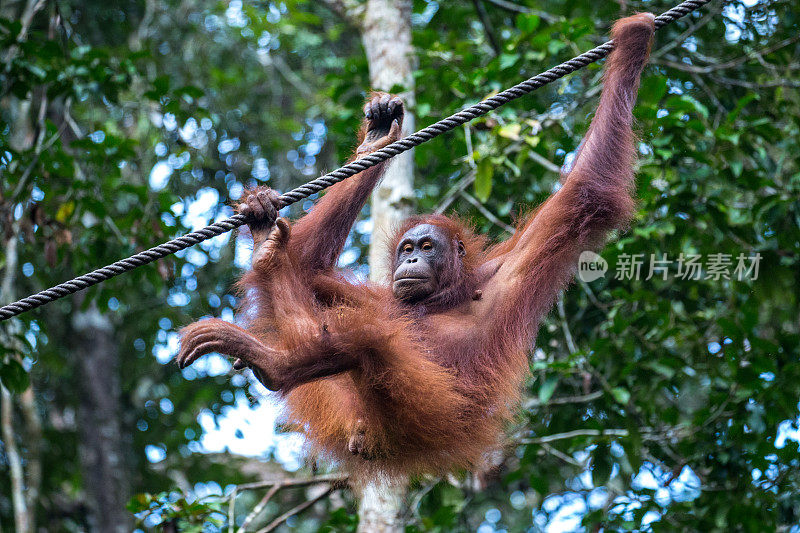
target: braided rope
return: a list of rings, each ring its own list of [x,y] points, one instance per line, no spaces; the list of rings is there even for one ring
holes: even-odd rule
[[[613,41],[610,40],[599,46],[452,115],[368,155],[281,195],[280,200],[283,207],[290,205],[377,164],[393,157],[472,120],[607,56],[613,50]],[[106,266],[0,308],[0,322],[147,264],[239,227],[247,222],[245,216],[238,214],[228,218]],[[705,5],[711,0],[686,0],[655,18],[655,27],[658,29]]]

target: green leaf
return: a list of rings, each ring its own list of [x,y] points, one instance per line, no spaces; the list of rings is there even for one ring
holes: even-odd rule
[[[555,55],[559,53],[563,49],[568,45],[563,40],[551,40],[548,44],[548,51],[551,55]]]
[[[29,387],[29,378],[28,374],[19,362],[15,359],[9,359],[0,366],[0,381],[10,392],[18,394],[24,392]]]
[[[499,68],[502,70],[510,67],[516,64],[520,58],[520,54],[501,54],[499,58]]]
[[[175,96],[187,96],[196,99],[202,97],[205,93],[201,88],[194,86],[189,85],[181,87],[175,90]]]
[[[734,177],[738,178],[741,176],[743,168],[743,161],[739,159],[729,161],[729,165],[734,176]]]
[[[530,486],[541,495],[546,495],[549,490],[549,485],[546,478],[543,476],[532,474],[529,479]]]
[[[654,105],[658,103],[663,96],[667,91],[667,78],[664,76],[648,76],[642,80],[641,86],[639,90],[639,100],[642,102],[646,102]]]
[[[701,114],[704,118],[708,119],[709,113],[708,108],[702,103],[690,95],[685,94],[681,96],[683,100],[691,104],[696,111]]]
[[[555,390],[559,380],[558,376],[554,375],[547,378],[546,380],[539,390],[538,394],[538,398],[541,403],[547,403],[552,396]]]
[[[605,442],[597,445],[592,457],[592,481],[595,486],[603,486],[609,479],[612,472],[614,462],[610,452],[609,446]]]
[[[428,103],[421,103],[417,105],[417,115],[420,117],[425,117],[431,114],[431,105]]]
[[[661,363],[657,362],[649,362],[646,366],[661,375],[670,380],[675,374],[675,370]]]
[[[486,202],[491,195],[493,178],[494,167],[490,159],[486,158],[478,163],[474,185],[474,192],[477,199],[481,202]]]
[[[169,77],[167,75],[163,75],[156,78],[153,82],[153,91],[156,95],[160,97],[166,95],[169,89],[170,81]]]
[[[627,405],[630,399],[630,392],[626,389],[622,387],[616,387],[611,390],[611,392],[617,402],[623,405]]]
[[[540,23],[540,16],[533,14],[519,14],[516,19],[516,26],[520,31],[530,33],[536,30]]]
[[[507,138],[513,140],[519,140],[522,127],[521,123],[510,123],[503,126],[499,128],[498,133],[501,137]]]
[[[398,94],[406,92],[409,89],[403,85],[396,83],[387,91],[393,94]]]

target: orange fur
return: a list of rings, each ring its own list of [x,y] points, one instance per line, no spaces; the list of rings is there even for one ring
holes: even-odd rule
[[[421,304],[409,305],[395,299],[388,287],[354,283],[333,268],[352,225],[383,170],[382,164],[331,187],[313,210],[297,222],[288,237],[239,281],[248,333],[227,326],[208,346],[245,359],[285,397],[287,421],[305,430],[310,444],[317,453],[344,464],[356,476],[438,473],[481,465],[485,452],[496,446],[518,401],[538,323],[571,278],[580,252],[600,245],[608,230],[625,226],[632,214],[634,144],[631,113],[653,31],[652,15],[638,15],[618,22],[612,31],[617,47],[608,60],[601,102],[574,164],[561,189],[522,222],[513,238],[490,249],[465,223],[440,215],[411,218],[390,241],[395,247],[404,231],[420,223],[438,225],[454,244],[443,276],[445,288]],[[354,456],[348,450],[348,440],[360,424],[365,428],[363,453]],[[462,259],[455,252],[459,240],[467,252]]]

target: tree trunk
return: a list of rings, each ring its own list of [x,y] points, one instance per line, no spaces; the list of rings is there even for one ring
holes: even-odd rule
[[[27,533],[35,530],[35,513],[41,481],[40,443],[41,439],[41,424],[36,407],[34,394],[31,385],[20,395],[12,395],[4,386],[0,385],[0,394],[2,401],[0,420],[7,461],[9,465],[15,528],[18,533]],[[31,98],[20,99],[8,94],[1,103],[12,127],[9,137],[9,146],[21,153],[35,147],[38,154],[42,147],[36,143],[31,115]],[[16,300],[16,278],[18,259],[18,246],[21,229],[21,216],[12,225],[10,235],[5,243],[4,258],[4,270],[0,287],[0,306]],[[35,0],[27,0],[22,4],[0,3],[0,16],[20,22],[18,41],[24,41],[34,17],[45,5]],[[19,319],[12,319],[0,326],[0,341],[17,352],[7,356],[22,359],[23,348],[17,338],[22,332],[22,325]],[[16,45],[0,52],[4,63],[10,63],[20,49]],[[14,403],[18,403],[22,410],[23,417],[18,426],[14,425]],[[14,198],[10,198],[7,205],[0,205],[0,214],[6,209],[12,209]],[[16,445],[17,434],[21,434],[22,450]]]
[[[87,502],[90,509],[89,523],[91,531],[124,532],[132,530],[131,517],[125,507],[128,497],[128,483],[124,457],[124,446],[120,420],[121,410],[120,401],[119,356],[111,322],[92,305],[89,310],[75,314],[73,320],[76,335],[73,353],[78,364],[82,389],[82,396],[78,412],[80,452]]]
[[[32,531],[32,524],[33,518],[24,496],[24,476],[21,455],[17,446],[13,420],[13,406],[12,395],[4,386],[0,385],[0,418],[2,425],[2,438],[4,442],[5,453],[9,466],[11,482],[12,499],[15,523],[15,530],[20,533],[28,533]]]
[[[371,85],[374,90],[389,91],[396,86],[401,86],[406,90],[400,94],[406,105],[403,129],[403,135],[415,132],[415,120],[411,110],[415,106],[413,68],[414,56],[411,41],[411,14],[412,4],[410,0],[368,0],[361,29],[363,43],[368,61]],[[371,216],[373,224],[372,237],[369,253],[370,278],[374,281],[386,281],[388,273],[386,243],[387,237],[395,227],[412,213],[415,201],[413,177],[413,150],[394,157],[381,182],[372,193]]]
[[[398,533],[404,531],[402,517],[403,504],[407,483],[399,483],[391,484],[386,482],[374,481],[359,489],[359,522],[357,533]]]
[[[411,111],[415,105],[413,69],[413,51],[411,43],[411,20],[412,2],[408,0],[368,0],[362,23],[361,34],[369,66],[370,82],[373,89],[390,92],[396,86],[404,87],[404,91],[400,94],[406,105],[403,128],[403,136],[415,132],[415,119]],[[395,228],[412,213],[415,202],[413,176],[413,151],[408,151],[394,158],[388,168],[382,181],[372,193],[371,214],[373,225],[369,255],[370,277],[373,281],[382,282],[387,280],[389,273],[386,258],[390,256],[387,246],[387,238]],[[392,484],[373,482],[362,488],[360,496],[358,533],[398,533],[403,531],[401,512],[407,485],[403,483]]]
[[[28,533],[33,530],[34,524],[33,513],[25,497],[25,482],[22,456],[17,444],[17,436],[15,430],[13,405],[14,397],[4,386],[0,385],[0,396],[2,400],[0,407],[0,424],[2,428],[2,437],[11,480],[11,496],[13,507],[16,531],[20,533]],[[14,301],[15,297],[14,284],[18,256],[17,247],[20,229],[19,220],[12,226],[11,237],[6,241],[5,254],[5,266],[2,282],[0,286],[0,302],[4,303]],[[20,325],[18,320],[13,320],[5,324],[0,331],[2,345],[14,346],[19,343],[14,337],[20,333]]]

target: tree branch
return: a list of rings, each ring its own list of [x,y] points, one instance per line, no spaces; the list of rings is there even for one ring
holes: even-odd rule
[[[659,58],[677,46],[681,44],[696,31],[712,20],[721,12],[724,4],[718,4],[708,9],[707,13],[702,17],[700,18],[676,38],[660,48],[652,55],[653,59]]]
[[[585,469],[587,465],[581,463],[570,456],[548,444],[544,443],[543,442],[542,447],[549,453],[557,457],[566,463],[581,469]]]
[[[238,494],[238,487],[235,487],[231,493],[229,497],[228,508],[228,533],[234,533],[235,525],[235,504],[236,498]]]
[[[515,228],[509,225],[500,219],[490,211],[474,197],[462,189],[459,194],[479,211],[486,218],[491,222],[506,231],[512,234],[516,232]]]
[[[541,444],[578,437],[596,437],[607,436],[626,437],[630,435],[630,431],[623,429],[606,429],[602,430],[594,429],[579,429],[571,431],[553,434],[540,437],[522,438],[515,441],[520,444]],[[641,437],[645,440],[658,441],[688,435],[692,428],[680,427],[669,427],[661,430],[650,427],[644,427],[640,433]]]
[[[575,354],[578,350],[577,346],[572,335],[567,321],[564,307],[563,290],[559,295],[557,302],[557,307],[562,328],[567,346],[571,354]]]
[[[283,487],[281,484],[273,485],[264,496],[247,516],[238,530],[237,533],[245,533],[246,529],[255,518],[257,518],[264,509],[273,496]]]
[[[476,172],[474,169],[461,178],[451,188],[446,194],[438,206],[434,209],[434,213],[439,214],[443,213],[461,193],[475,181],[476,176]]]
[[[605,436],[612,436],[627,437],[629,434],[628,430],[620,429],[609,429],[605,430],[587,429],[576,430],[539,437],[521,439],[517,442],[524,444],[541,444],[578,437],[586,436],[590,437]]]
[[[800,35],[796,35],[785,39],[765,48],[747,53],[744,55],[724,62],[703,66],[691,65],[668,59],[659,59],[652,61],[656,64],[660,64],[688,72],[703,74],[711,73],[715,71],[727,69],[741,65],[751,59],[771,53],[790,45],[800,40]]]
[[[313,95],[313,91],[307,83],[299,76],[295,73],[282,57],[268,53],[263,55],[259,54],[259,62],[265,66],[270,66],[276,71],[288,82],[300,92],[304,97],[309,98]]]
[[[538,16],[543,20],[550,23],[557,21],[559,18],[550,14],[539,10],[535,10],[526,6],[522,6],[507,0],[486,0],[486,1],[508,11],[526,14],[534,14]]]
[[[323,0],[323,3],[327,5],[329,9],[339,16],[344,20],[355,27],[360,29],[361,23],[365,10],[365,6],[354,0]]]
[[[719,122],[726,111],[725,107],[712,90],[708,86],[703,79],[703,77],[695,73],[692,73],[692,77],[697,85],[702,89],[711,102],[715,105],[716,109],[714,124],[715,129],[719,126]]]
[[[718,83],[723,84],[739,86],[753,90],[757,90],[762,88],[779,87],[800,88],[800,81],[783,79],[769,80],[761,82],[752,82],[725,77],[711,75],[711,79]]]
[[[553,163],[549,160],[533,150],[528,152],[528,156],[536,162],[548,170],[557,174],[561,174],[561,168],[557,165]]]
[[[317,496],[296,506],[274,520],[267,526],[257,531],[257,533],[268,533],[273,531],[287,520],[291,516],[299,514],[332,493],[335,488],[332,484],[328,489]]]
[[[584,395],[556,398],[551,398],[546,402],[542,402],[537,399],[533,398],[530,399],[525,402],[523,408],[528,409],[549,405],[557,405],[572,404],[587,403],[603,397],[603,391],[597,391]]]
[[[250,490],[269,487],[276,485],[280,485],[284,488],[289,487],[296,487],[328,482],[333,483],[344,483],[348,481],[348,475],[344,474],[326,474],[305,478],[288,479],[284,478],[272,480],[267,480],[239,485],[235,488],[238,491]]]
[[[486,10],[485,7],[480,0],[472,0],[474,6],[479,19],[483,27],[489,43],[493,51],[495,57],[501,53],[501,48],[494,32],[494,28]]]
[[[26,40],[28,31],[37,12],[44,8],[46,4],[45,0],[28,0],[22,13],[19,20],[21,26],[17,37],[17,41],[21,42]],[[4,56],[3,61],[5,64],[5,71],[8,72],[12,65],[12,61],[20,47],[16,44],[9,47]]]

